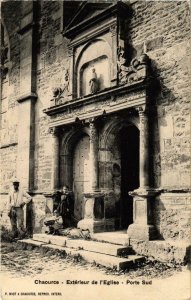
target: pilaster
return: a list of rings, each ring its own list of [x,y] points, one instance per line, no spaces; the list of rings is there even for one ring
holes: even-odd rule
[[[49,128],[49,133],[51,134],[52,142],[52,162],[51,179],[50,190],[53,191],[57,191],[55,190],[59,188],[59,141],[60,129],[57,127],[53,127]]]
[[[130,193],[133,197],[133,223],[129,226],[127,231],[129,238],[133,239],[144,240],[151,240],[157,238],[157,233],[155,227],[153,226],[152,215],[152,203],[158,191],[150,188],[149,175],[149,136],[148,115],[148,111],[146,110],[146,106],[138,107],[139,118],[140,122],[140,147],[139,151],[140,161],[139,171],[140,181],[140,185],[138,189]]]
[[[32,190],[34,185],[34,156],[35,134],[34,136],[35,128],[35,113],[34,106],[35,108],[36,92],[36,64],[35,43],[34,35],[35,27],[35,21],[36,3],[32,2],[22,2],[22,16],[19,33],[20,37],[20,95],[17,100],[19,102],[19,106],[18,139],[18,150],[17,171],[17,175],[21,182],[23,187],[28,190]]]
[[[104,227],[104,196],[98,189],[98,134],[95,121],[94,119],[89,119],[90,151],[90,191],[84,194],[84,219],[78,222],[78,228],[85,230],[89,230],[91,232],[99,232],[103,231]]]

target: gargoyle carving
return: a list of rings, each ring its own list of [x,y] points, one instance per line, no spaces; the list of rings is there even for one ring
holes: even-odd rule
[[[124,54],[124,49],[121,47],[119,47],[118,52],[118,62],[117,60],[118,68],[119,80],[120,84],[125,84],[134,82],[145,79],[146,78],[149,61],[149,56],[148,58],[147,54],[142,54],[138,59],[137,57],[133,58],[130,64],[130,66],[126,66],[126,60]]]

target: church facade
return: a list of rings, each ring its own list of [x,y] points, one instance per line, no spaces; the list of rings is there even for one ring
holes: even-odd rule
[[[124,230],[131,240],[141,241],[160,240],[179,242],[188,242],[190,237],[190,100],[190,23],[188,1],[136,1],[104,2],[80,1],[7,1],[2,4],[2,38],[1,73],[2,77],[1,122],[1,200],[2,224],[9,226],[5,205],[12,177],[18,177],[22,185],[33,197],[33,202],[26,214],[34,232],[41,232],[44,218],[53,211],[53,194],[67,184],[74,198],[74,218],[77,227],[94,233],[100,232]]]

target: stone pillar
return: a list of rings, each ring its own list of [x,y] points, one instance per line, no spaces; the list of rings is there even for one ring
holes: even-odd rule
[[[144,189],[149,187],[149,134],[148,121],[148,117],[147,113],[144,108],[140,107],[138,108],[140,123],[140,147],[139,149],[140,157],[139,161],[140,165],[139,171],[140,187]]]
[[[78,228],[84,230],[88,230],[91,232],[100,232],[104,230],[104,205],[103,200],[104,196],[98,189],[98,135],[95,121],[92,119],[89,120],[90,138],[90,189],[88,193],[84,193],[84,219],[78,222]]]
[[[36,30],[35,23],[35,19],[36,3],[33,3],[33,1],[27,2],[22,1],[22,3],[20,28],[18,32],[20,36],[20,95],[17,100],[19,104],[18,107],[19,112],[18,113],[19,117],[18,126],[18,148],[17,171],[17,176],[20,180],[23,188],[27,189],[28,191],[33,190],[34,184],[34,165],[35,127],[35,102],[37,98],[36,93],[36,51],[34,35]]]
[[[90,122],[89,126],[90,128],[90,155],[89,153],[90,159],[90,178],[91,178],[90,182],[90,186],[91,192],[97,191],[98,187],[98,141],[97,130],[95,124],[95,122]]]
[[[118,37],[117,28],[117,24],[115,23],[111,25],[110,30],[111,37],[112,43],[112,59],[111,76],[111,86],[116,86],[117,82],[117,41]]]
[[[59,128],[55,127],[51,127],[49,130],[50,135],[51,133],[52,139],[52,164],[51,177],[51,181],[50,190],[53,191],[57,191],[55,190],[59,188],[59,132],[60,134]]]
[[[55,127],[51,127],[50,129],[49,127],[49,132],[52,136],[52,162],[51,177],[50,190],[45,193],[44,194],[44,195],[46,199],[46,215],[51,215],[53,212],[53,196],[56,191],[59,187],[59,135],[60,131],[59,128]]]
[[[154,226],[153,227],[152,212],[152,203],[155,196],[157,192],[149,187],[149,134],[148,117],[148,113],[144,107],[140,107],[138,108],[140,123],[140,154],[139,152],[140,160],[140,166],[139,173],[140,183],[140,187],[136,190],[130,193],[133,197],[133,223],[129,226],[127,231],[129,238],[133,239],[144,240],[151,240],[156,238],[157,234]]]
[[[75,86],[74,82],[75,83],[73,76],[74,72],[74,50],[72,46],[70,44],[68,47],[69,66],[69,72],[70,76],[69,81],[69,85],[68,100],[72,100],[74,96],[75,97],[78,96],[74,93],[75,89],[74,84]]]

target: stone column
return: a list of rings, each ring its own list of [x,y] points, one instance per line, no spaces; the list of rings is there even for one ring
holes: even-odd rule
[[[52,136],[52,163],[51,180],[51,190],[54,191],[59,188],[59,132],[60,134],[59,128],[55,127],[53,127],[49,129],[49,132]]]
[[[69,66],[69,85],[68,100],[70,100],[74,99],[72,98],[78,96],[74,93],[75,87],[74,87],[75,85],[75,81],[73,76],[74,72],[74,50],[72,46],[70,44],[68,47]]]
[[[98,189],[98,135],[95,121],[92,118],[89,122],[90,142],[90,154],[89,152],[90,160],[90,190],[86,193],[84,193],[84,219],[78,222],[78,228],[84,230],[88,230],[91,232],[100,232],[104,230],[104,210],[103,195]]]
[[[139,148],[140,154],[140,162],[139,160],[140,165],[139,174],[140,184],[140,188],[142,188],[144,189],[149,187],[149,138],[148,117],[147,113],[143,107],[139,107],[138,109],[140,122],[140,150]]]
[[[90,191],[92,192],[97,191],[98,187],[98,143],[97,130],[94,122],[91,121],[89,125],[90,129],[90,155],[89,153],[90,159],[90,179],[91,177],[90,186]]]
[[[140,123],[140,150],[139,157],[140,165],[139,169],[140,187],[136,190],[130,193],[133,197],[133,223],[129,226],[127,231],[129,238],[133,239],[142,240],[150,240],[155,239],[157,235],[155,228],[152,224],[153,224],[152,215],[152,206],[153,200],[156,194],[155,190],[150,188],[149,183],[149,132],[148,117],[148,113],[146,110],[145,106],[138,108]]]
[[[59,128],[55,127],[51,127],[50,129],[49,127],[49,133],[51,134],[52,138],[52,162],[51,177],[50,190],[45,193],[44,192],[44,196],[46,197],[46,214],[52,214],[53,212],[53,195],[55,192],[59,187],[59,135],[60,131]]]
[[[112,59],[111,76],[111,84],[112,86],[116,86],[117,80],[117,41],[118,37],[117,30],[117,24],[115,23],[111,25],[110,30],[111,37],[112,43]]]

